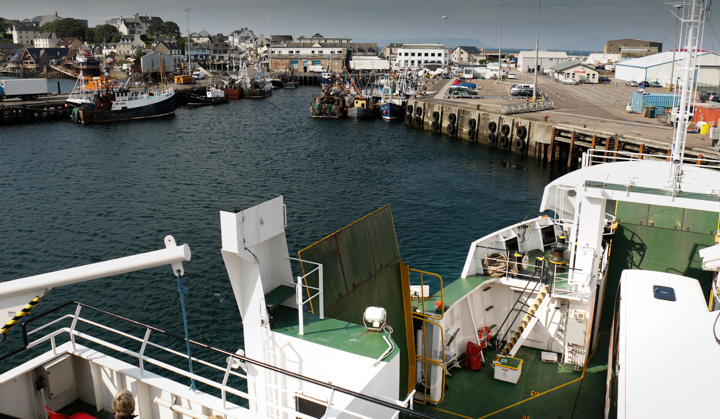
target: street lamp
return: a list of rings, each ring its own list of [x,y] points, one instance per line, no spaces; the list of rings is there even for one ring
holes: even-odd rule
[[[444,70],[447,66],[446,61],[446,23],[448,16],[442,16],[442,18],[444,21],[444,34],[443,53],[443,66]]]
[[[272,17],[268,17],[267,20],[269,20],[270,28],[270,38],[269,40],[270,44],[268,54],[269,62],[268,67],[268,71],[272,71],[272,21]]]
[[[187,61],[188,75],[193,74],[191,73],[190,64],[191,66],[190,59],[190,42],[189,21],[189,14],[190,8],[186,8],[182,10],[185,11],[187,15],[187,34],[188,32],[186,48],[187,57]]]

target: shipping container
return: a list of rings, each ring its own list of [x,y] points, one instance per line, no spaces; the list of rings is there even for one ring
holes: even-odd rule
[[[710,123],[714,123],[714,126],[720,126],[720,104],[712,103],[707,103],[703,104],[695,104],[695,111],[693,117],[693,121],[696,122],[704,121]]]
[[[646,94],[635,92],[633,92],[631,106],[634,113],[641,113],[646,106],[672,108],[674,95],[670,93],[654,93]]]

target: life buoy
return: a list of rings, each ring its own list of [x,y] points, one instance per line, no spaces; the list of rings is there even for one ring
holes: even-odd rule
[[[419,116],[415,116],[414,121],[416,125],[421,126],[422,122],[422,118]]]
[[[450,113],[452,114],[449,114],[448,119],[452,125],[453,124],[456,122],[457,118],[457,117],[454,113]]]
[[[503,124],[501,127],[501,133],[506,136],[509,135],[510,131],[510,127],[506,124]]]
[[[475,137],[476,132],[475,130],[471,128],[468,132],[468,138],[470,139],[474,139]]]
[[[438,130],[439,126],[439,125],[438,121],[434,120],[433,120],[431,124],[432,125],[432,129],[436,131]]]
[[[469,128],[472,130],[474,130],[476,128],[476,124],[477,124],[475,119],[470,119],[468,123]]]
[[[488,128],[491,133],[493,133],[495,132],[497,128],[497,124],[495,122],[491,122],[488,124]]]
[[[526,103],[528,103],[529,105],[530,101],[529,97],[527,98],[526,99]]]
[[[423,113],[423,109],[421,107],[417,107],[416,106],[415,113],[418,116],[422,116]]]
[[[525,139],[525,138],[527,134],[527,128],[524,126],[518,126],[517,131],[517,136],[521,139]]]
[[[440,115],[438,111],[434,111],[432,115],[432,117],[434,121],[438,121]]]
[[[456,129],[455,125],[451,123],[447,127],[447,132],[451,135],[453,135],[455,133]]]
[[[498,140],[498,144],[500,148],[507,148],[509,141],[508,137],[505,135],[500,135]]]
[[[521,138],[516,138],[513,143],[513,146],[516,151],[523,151],[525,148],[525,141]]]
[[[407,108],[407,112],[408,114],[412,114],[413,113],[413,109],[414,109],[412,105],[408,105]]]
[[[496,141],[497,141],[497,137],[495,133],[490,133],[487,140],[489,145],[495,145]]]

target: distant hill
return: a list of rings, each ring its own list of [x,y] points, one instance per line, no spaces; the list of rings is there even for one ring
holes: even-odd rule
[[[364,42],[377,43],[380,49],[390,43],[429,43],[443,45],[443,38],[439,38],[435,37],[436,38],[388,39],[355,38],[353,38],[353,41],[362,43]],[[484,46],[478,39],[466,38],[447,38],[446,43],[446,47],[449,49],[459,45],[468,46],[475,46],[479,48]]]

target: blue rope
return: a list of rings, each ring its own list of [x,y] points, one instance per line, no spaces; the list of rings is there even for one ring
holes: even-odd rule
[[[190,374],[193,374],[193,368],[191,352],[189,337],[188,327],[185,304],[184,301],[184,293],[188,291],[188,288],[183,287],[180,272],[176,272],[178,283],[178,289],[180,296],[180,300],[183,318],[185,335],[186,339],[189,368]],[[190,390],[196,391],[195,381],[191,376]]]

